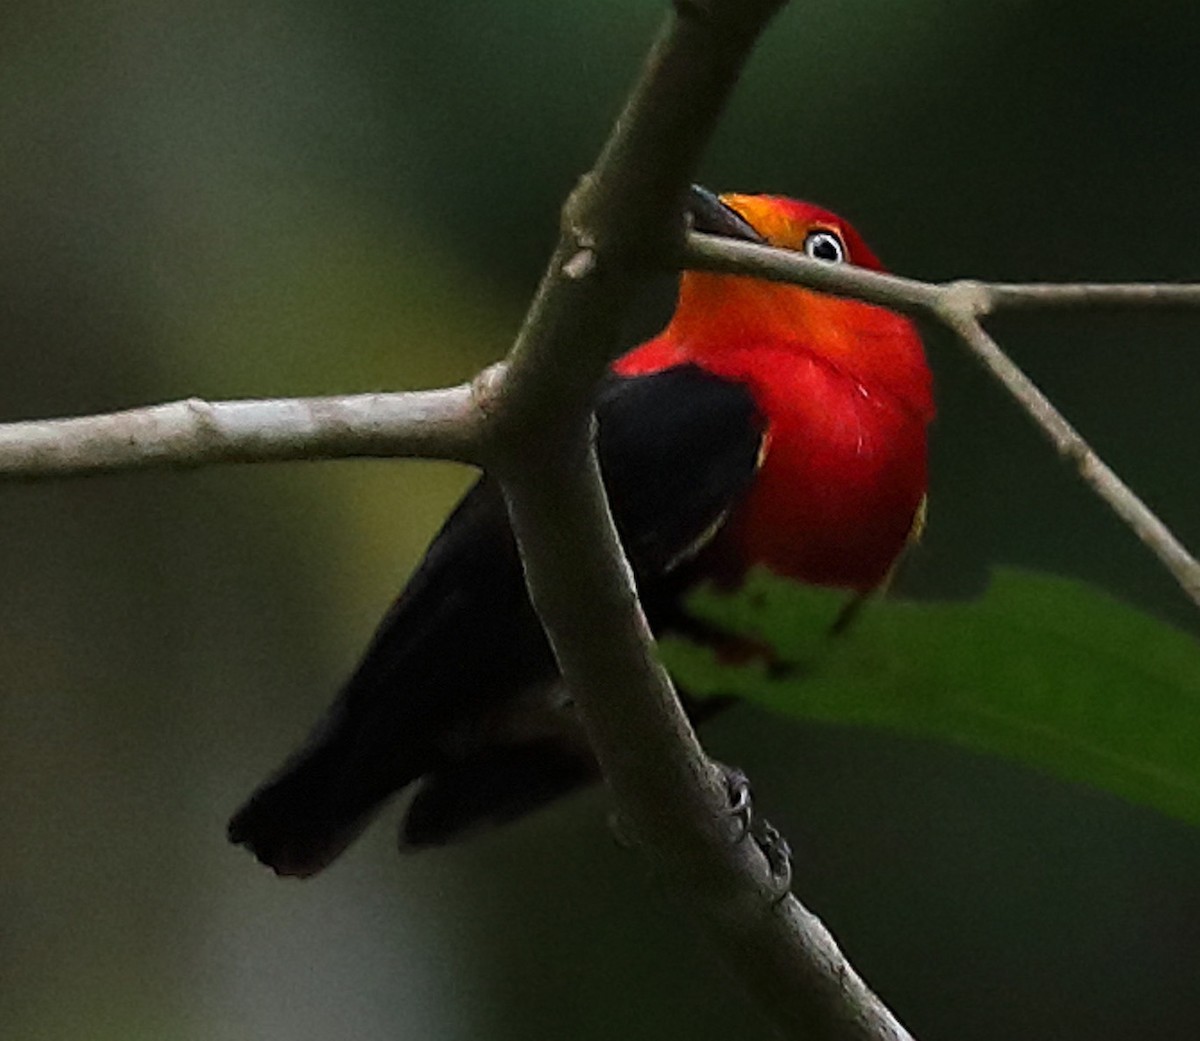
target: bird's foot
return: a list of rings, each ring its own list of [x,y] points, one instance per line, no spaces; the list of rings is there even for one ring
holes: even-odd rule
[[[749,778],[742,770],[717,763],[717,767],[724,776],[729,799],[728,816],[733,825],[733,839],[734,843],[743,841],[751,831],[753,823],[753,796]]]
[[[765,858],[770,872],[771,891],[777,903],[790,892],[793,875],[792,851],[788,842],[776,828],[763,818],[756,817],[753,811],[753,797],[750,782],[746,774],[739,769],[717,764],[725,779],[729,797],[728,817],[734,822],[733,842],[737,843],[749,838],[753,840]]]

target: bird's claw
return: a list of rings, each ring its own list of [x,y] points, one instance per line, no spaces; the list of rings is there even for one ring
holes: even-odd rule
[[[718,764],[725,780],[729,798],[728,815],[735,824],[733,840],[737,844],[749,837],[754,841],[766,860],[770,872],[771,888],[775,901],[780,901],[790,892],[793,875],[792,851],[788,842],[776,828],[767,821],[754,815],[752,790],[748,776],[739,769]]]
[[[735,826],[733,842],[740,842],[751,832],[753,825],[753,798],[751,786],[748,776],[740,769],[718,764],[725,780],[729,800],[728,815]]]

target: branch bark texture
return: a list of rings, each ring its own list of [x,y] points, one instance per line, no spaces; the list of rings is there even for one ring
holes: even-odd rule
[[[434,457],[473,463],[478,456],[478,415],[470,387],[461,386],[442,390],[310,398],[213,402],[195,398],[150,407],[85,417],[0,424],[0,478],[29,480],[166,467],[183,468],[215,463],[262,462],[360,457]]]

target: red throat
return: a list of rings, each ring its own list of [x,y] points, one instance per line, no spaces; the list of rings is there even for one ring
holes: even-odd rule
[[[618,373],[634,376],[689,362],[750,389],[767,424],[763,460],[753,486],[708,550],[714,571],[735,582],[753,564],[808,583],[869,590],[883,581],[908,540],[927,488],[926,428],[933,415],[931,380],[918,335],[910,322],[890,311],[797,288],[738,277],[685,273],[675,316],[661,335],[624,356],[615,366]]]

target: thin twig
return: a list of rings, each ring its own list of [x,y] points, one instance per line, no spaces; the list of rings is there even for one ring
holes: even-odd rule
[[[1200,310],[1200,284],[1194,283],[997,283],[965,279],[942,283],[932,283],[846,265],[833,265],[793,251],[694,232],[688,234],[679,261],[683,268],[757,277],[767,280],[799,285],[884,306],[890,309],[940,318],[950,299],[979,316],[1003,310],[1125,309],[1183,311]]]
[[[890,274],[875,272],[850,265],[836,265],[810,258],[804,254],[768,246],[700,233],[689,232],[678,262],[682,268],[737,275],[748,275],[767,280],[798,285],[837,295],[850,297],[908,313],[931,314],[944,296],[942,286]]]
[[[972,353],[1013,397],[1043,432],[1062,458],[1074,468],[1080,477],[1121,519],[1158,558],[1194,602],[1200,605],[1200,565],[1168,528],[1099,456],[1046,396],[1005,353],[975,319],[951,314],[946,322]]]
[[[974,283],[982,287],[986,295],[989,313],[1004,310],[1065,309],[1084,309],[1091,311],[1118,309],[1188,311],[1200,308],[1200,285],[1181,283],[1138,283],[1128,284],[1112,283],[1048,284]]]

